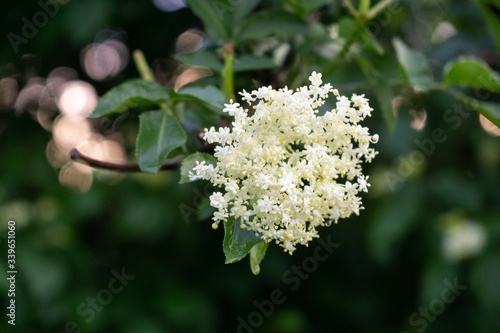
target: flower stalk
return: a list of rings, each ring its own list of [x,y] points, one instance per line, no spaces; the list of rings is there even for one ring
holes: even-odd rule
[[[234,57],[234,46],[231,44],[225,44],[222,49],[222,51],[224,62],[224,66],[222,72],[222,90],[227,100],[234,100],[235,96],[234,95],[234,73],[233,69]]]
[[[141,50],[135,50],[133,53],[133,58],[137,69],[142,79],[149,81],[154,82],[155,80],[153,73],[148,65],[144,55]],[[174,112],[168,104],[164,102],[160,102],[160,108],[170,115],[174,115]]]

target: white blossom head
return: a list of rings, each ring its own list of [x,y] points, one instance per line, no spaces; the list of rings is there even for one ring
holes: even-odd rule
[[[309,241],[318,236],[317,227],[335,223],[341,218],[347,218],[363,209],[359,192],[367,192],[370,185],[362,171],[361,162],[371,162],[377,153],[369,144],[378,142],[378,135],[370,135],[368,129],[358,123],[371,114],[372,109],[364,95],[353,95],[350,99],[341,95],[328,84],[322,85],[321,74],[313,72],[309,78],[311,84],[293,91],[286,88],[275,90],[270,87],[262,87],[251,92],[242,91],[242,99],[251,106],[252,111],[243,108],[237,103],[226,104],[223,111],[233,117],[232,128],[206,129],[204,138],[207,142],[216,144],[214,156],[218,159],[215,166],[200,163],[194,168],[193,178],[207,179],[222,190],[211,194],[210,204],[218,210],[214,215],[214,228],[231,217],[240,221],[240,227],[253,231],[266,241],[274,241],[291,254],[298,244],[307,245]],[[337,98],[336,107],[320,116],[318,108],[324,105],[326,99],[332,92]]]

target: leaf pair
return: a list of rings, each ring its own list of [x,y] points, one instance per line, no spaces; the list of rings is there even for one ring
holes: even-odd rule
[[[184,145],[187,139],[186,133],[173,112],[174,104],[185,101],[196,103],[213,112],[220,113],[225,99],[219,89],[212,86],[207,86],[202,88],[194,87],[188,87],[177,92],[173,90],[167,90],[157,83],[140,79],[134,79],[125,82],[112,89],[101,98],[91,117],[94,118],[116,114],[124,113],[131,109],[141,112],[139,119],[139,131],[136,143],[136,157],[141,170],[150,173],[156,173],[170,153],[175,149]]]
[[[186,0],[186,2],[195,15],[197,15],[203,22],[208,35],[215,41],[220,41],[237,44],[250,40],[256,40],[284,31],[290,34],[302,32],[306,31],[306,24],[298,17],[283,10],[267,11],[259,12],[251,15],[247,15],[258,5],[259,0],[217,0],[213,1],[199,0]]]

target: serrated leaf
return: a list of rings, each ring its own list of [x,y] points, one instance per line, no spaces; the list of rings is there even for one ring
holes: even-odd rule
[[[252,272],[254,275],[258,275],[260,272],[260,264],[265,256],[266,251],[268,247],[268,243],[264,241],[260,241],[260,242],[253,246],[250,251],[250,265]]]
[[[253,15],[245,22],[242,25],[240,32],[234,37],[237,43],[248,40],[257,40],[266,37],[270,35],[279,33],[296,34],[304,33],[307,31],[307,27],[306,23],[296,16],[283,11],[269,11],[265,12],[260,12]]]
[[[200,163],[204,161],[207,162],[204,164],[211,164],[215,166],[217,162],[216,158],[210,154],[202,153],[197,152],[188,156],[182,161],[180,170],[181,174],[181,178],[179,182],[181,184],[191,182],[189,174],[191,172],[193,172],[193,168],[197,165],[197,162]]]
[[[500,76],[489,67],[486,63],[481,60],[469,57],[463,57],[456,60],[452,61],[447,64],[444,69],[444,76],[443,81],[449,84],[472,88],[478,88],[496,92],[500,92]]]
[[[233,71],[236,72],[255,70],[268,69],[273,69],[277,67],[277,65],[271,58],[262,56],[245,55],[236,59],[233,66]]]
[[[186,3],[196,16],[200,18],[204,24],[206,32],[212,39],[217,40],[228,41],[230,35],[228,27],[224,23],[228,21],[227,15],[231,12],[231,7],[234,11],[234,6],[232,6],[223,1],[192,0],[185,0]]]
[[[205,104],[212,111],[216,113],[222,113],[222,109],[224,108],[225,98],[223,94],[219,89],[211,85],[201,87],[192,87],[188,86],[183,88],[176,92],[172,92],[172,99],[192,101]]]
[[[392,90],[390,86],[386,81],[383,75],[369,62],[363,58],[358,56],[356,59],[360,67],[367,79],[370,85],[373,90],[381,108],[382,116],[389,130],[392,130],[394,128],[396,120],[396,116],[393,111],[392,102],[393,95]]]
[[[148,81],[141,79],[134,79],[125,82],[113,88],[102,97],[90,117],[91,118],[96,118],[117,113],[123,113],[132,108],[150,109],[155,108],[161,103],[169,100],[169,93],[164,87],[154,82]]]
[[[208,50],[199,50],[199,51],[191,53],[175,55],[176,60],[188,65],[195,66],[205,67],[219,73],[224,69],[222,64],[217,56],[216,52]]]
[[[184,144],[187,138],[185,131],[174,116],[170,115],[164,110],[150,111],[142,113],[139,117],[139,132],[137,137],[136,150],[136,156],[141,170],[147,172],[154,174],[158,171],[168,155],[172,150]]]
[[[235,220],[233,217],[229,217],[224,224],[224,229],[225,233],[223,243],[223,248],[226,259],[225,264],[233,263],[242,259],[249,253],[252,247],[262,240],[252,231],[246,230],[240,228],[240,219]]]
[[[396,51],[397,58],[405,78],[412,86],[415,91],[425,91],[432,87],[432,82],[428,75],[430,72],[430,68],[425,55],[420,52],[411,49],[399,39],[393,39],[393,44]]]

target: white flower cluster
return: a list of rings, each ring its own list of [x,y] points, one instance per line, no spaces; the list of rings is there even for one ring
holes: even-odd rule
[[[274,241],[291,254],[297,244],[307,245],[309,241],[318,236],[316,227],[328,225],[363,209],[358,192],[366,192],[369,185],[360,165],[362,161],[371,162],[377,152],[368,145],[378,142],[378,135],[370,135],[367,128],[358,124],[373,111],[364,95],[353,95],[351,99],[340,95],[330,84],[322,85],[321,73],[313,72],[309,78],[311,85],[299,88],[295,91],[287,89],[274,90],[270,87],[262,87],[255,91],[240,93],[253,110],[245,110],[238,103],[226,104],[224,111],[234,118],[232,128],[206,129],[204,138],[209,144],[216,143],[215,155],[218,164],[212,165],[201,162],[192,170],[191,179],[206,179],[225,191],[212,193],[209,203],[217,209],[213,218],[215,228],[230,217],[240,220],[241,228],[254,231],[265,241]],[[318,108],[322,106],[330,93],[334,93],[337,98],[336,108],[319,116]]]

